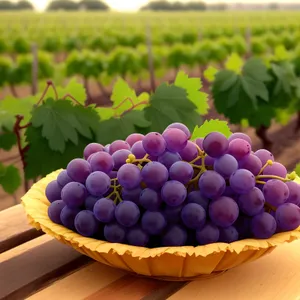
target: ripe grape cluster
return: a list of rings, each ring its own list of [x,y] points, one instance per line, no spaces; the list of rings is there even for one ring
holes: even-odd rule
[[[247,238],[267,239],[278,232],[295,230],[300,224],[300,185],[292,180],[296,177],[293,173],[288,175],[285,167],[276,161],[269,151],[263,149],[253,152],[250,137],[242,133],[234,133],[228,138],[218,132],[211,132],[205,138],[191,139],[191,133],[184,124],[175,123],[168,126],[163,133],[152,132],[146,135],[132,133],[125,141],[117,140],[106,146],[95,143],[90,144],[85,148],[83,158],[78,158],[71,161],[55,180],[49,183],[46,189],[46,196],[51,203],[48,210],[49,217],[53,222],[60,224],[84,236],[108,241],[146,247],[197,245],[204,245],[217,242],[228,243]]]

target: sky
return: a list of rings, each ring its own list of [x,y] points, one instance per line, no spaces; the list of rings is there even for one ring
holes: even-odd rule
[[[145,5],[149,1],[145,0],[103,0],[113,9],[119,11],[136,11],[141,7]],[[235,2],[244,3],[270,3],[274,2],[283,3],[289,2],[287,3],[297,3],[300,1],[298,0],[245,0],[207,0],[204,2],[209,3],[237,3]],[[50,1],[51,0],[30,0],[35,6],[40,11],[44,10]],[[179,2],[190,2],[190,0],[182,0]],[[177,0],[170,0],[170,2],[174,2]]]

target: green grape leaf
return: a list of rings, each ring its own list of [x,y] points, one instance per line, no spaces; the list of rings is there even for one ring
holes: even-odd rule
[[[181,71],[177,74],[174,85],[181,88],[185,89],[189,100],[194,103],[197,108],[196,110],[200,115],[204,115],[207,114],[209,107],[207,94],[200,91],[202,87],[202,83],[200,79],[198,78],[189,78],[187,74],[183,71]]]
[[[115,113],[115,110],[110,107],[97,107],[95,110],[101,119],[103,121],[108,120],[113,117],[114,117]]]
[[[3,128],[2,134],[0,131],[0,149],[3,149],[7,151],[11,150],[12,147],[17,143],[17,139],[15,134],[13,134],[15,133],[7,130],[8,129]]]
[[[240,74],[241,71],[244,63],[241,57],[236,53],[232,53],[229,57],[225,63],[225,68],[228,70],[230,70],[238,74]]]
[[[283,126],[287,125],[289,122],[291,118],[291,112],[287,109],[276,109],[276,114],[275,118],[276,122],[282,125]]]
[[[207,120],[200,126],[196,126],[192,134],[191,140],[194,140],[198,138],[203,138],[207,135],[212,132],[219,132],[223,134],[228,138],[232,133],[229,127],[227,122],[216,119],[214,119],[207,121]]]
[[[272,80],[272,77],[268,74],[268,70],[267,68],[260,59],[256,58],[250,58],[245,64],[242,71],[243,75],[249,77],[253,78],[255,80],[265,82]]]
[[[218,72],[218,69],[213,67],[214,66],[210,66],[204,71],[204,75],[203,73],[205,79],[209,82],[213,82],[215,80],[215,76]]]
[[[290,58],[290,54],[289,53],[283,45],[279,45],[275,47],[274,53],[274,57],[276,61],[284,61],[289,59]]]
[[[54,101],[53,99],[48,99],[40,106],[33,111],[31,122],[33,127],[42,127],[42,136],[46,138],[49,142],[49,146],[52,150],[61,152],[62,154],[65,150],[66,142],[70,141],[77,146],[78,143],[78,133],[89,139],[93,138],[92,137],[93,130],[98,127],[99,115],[90,107],[85,107],[78,105],[74,106],[71,101],[63,100]]]
[[[0,173],[0,184],[3,188],[5,192],[10,194],[14,194],[21,184],[21,177],[19,173],[19,171],[15,166],[11,165],[10,165],[6,167],[4,166],[0,163],[0,169],[2,169],[2,171]]]
[[[300,177],[300,163],[298,163],[295,168],[295,170],[294,170],[299,177]],[[300,183],[300,182],[299,181],[299,183]]]

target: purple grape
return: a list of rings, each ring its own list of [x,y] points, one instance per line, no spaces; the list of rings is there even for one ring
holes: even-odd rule
[[[111,224],[106,224],[104,228],[104,234],[105,238],[108,242],[115,243],[124,243],[126,239],[126,229],[117,223],[109,223]]]
[[[239,196],[236,192],[234,192],[232,188],[230,186],[226,186],[224,193],[223,192],[222,196],[226,196],[231,198],[235,200],[237,200]]]
[[[260,239],[267,239],[271,237],[271,236],[275,234],[277,225],[276,224],[275,218],[271,215],[267,213],[264,212],[264,213],[254,216],[251,222],[251,229],[253,234],[255,238]]]
[[[239,238],[241,239],[250,238],[252,234],[251,231],[251,224],[252,218],[248,216],[242,215],[240,214],[238,218],[234,224],[233,224],[234,226],[237,230],[239,234]]]
[[[267,162],[268,160],[275,161],[273,154],[267,150],[263,149],[261,149],[257,151],[253,154],[256,156],[261,160],[263,167]]]
[[[112,158],[114,162],[114,168],[115,170],[119,170],[119,168],[125,164],[126,164],[126,159],[127,161],[128,157],[131,153],[131,151],[124,149],[123,149],[115,152],[112,156]]]
[[[169,174],[171,179],[174,180],[176,180],[184,184],[186,184],[192,179],[194,174],[194,170],[192,166],[188,163],[186,162],[180,161],[175,163],[174,163],[169,170]]]
[[[233,155],[231,156],[235,157],[238,162],[248,157],[251,153],[251,145],[246,141],[243,139],[237,138],[233,140],[229,143],[228,152],[228,154]]]
[[[274,179],[270,179],[272,180],[267,181],[263,188],[263,194],[265,198],[265,201],[271,205],[277,207],[282,204],[286,202],[289,196],[289,190],[287,185],[283,182],[279,180]]]
[[[84,203],[86,210],[88,210],[93,211],[95,203],[99,200],[99,197],[95,197],[91,195],[90,195],[88,196],[87,196],[85,200],[85,205]]]
[[[242,139],[244,140],[250,144],[250,146],[252,145],[252,141],[250,137],[247,135],[243,133],[239,132],[235,133],[233,133],[228,139],[229,143],[230,142],[233,140],[238,139]]]
[[[105,146],[103,151],[109,153],[110,144],[108,144],[106,145]]]
[[[239,215],[239,209],[237,203],[232,199],[224,196],[210,203],[209,210],[209,215],[212,222],[216,225],[220,227],[224,227],[225,228],[231,226],[237,219]]]
[[[261,212],[264,206],[265,202],[264,194],[263,194],[261,190],[255,187],[249,192],[250,193],[240,195],[238,201],[239,207],[242,212],[249,216],[254,216]]]
[[[88,194],[86,188],[83,184],[76,182],[72,182],[70,183],[69,183],[62,189],[61,196],[62,199],[69,208],[78,208],[84,205],[87,194]]]
[[[300,208],[296,205],[292,203],[285,203],[277,208],[275,217],[278,225],[281,231],[291,231],[297,229],[300,225]]]
[[[188,139],[191,137],[191,134],[188,128],[188,127],[181,123],[173,123],[169,125],[166,129],[174,128],[179,129],[185,133]]]
[[[202,194],[202,195],[208,198],[217,198],[221,196],[225,190],[226,186],[226,184],[225,180],[221,175],[214,171],[205,171],[207,172],[203,173],[199,180],[198,186]]]
[[[115,203],[111,200],[106,198],[100,198],[95,204],[93,211],[95,216],[97,220],[103,223],[109,223],[113,221],[114,219],[115,211],[116,207]]]
[[[300,204],[300,185],[298,183],[291,181],[287,182],[286,183],[286,184],[289,190],[289,196],[286,202],[291,203],[298,205]]]
[[[182,204],[183,205],[175,206],[170,206],[166,205],[163,211],[164,216],[166,220],[169,224],[174,224],[179,223],[179,222],[181,219],[181,212],[184,205]]]
[[[129,244],[135,246],[146,247],[149,241],[149,235],[139,227],[137,225],[136,227],[130,228],[127,233],[126,237]]]
[[[114,166],[114,161],[111,155],[103,151],[104,152],[99,152],[94,154],[90,161],[92,172],[99,171],[103,172],[107,174],[108,174],[113,170]]]
[[[229,143],[226,137],[222,134],[218,132],[211,132],[204,138],[203,143],[203,150],[210,156],[214,158],[217,158],[222,156],[227,153]]]
[[[141,172],[139,168],[135,165],[131,164],[125,164],[118,170],[117,177],[118,181],[122,187],[129,190],[136,189],[140,184],[142,180]]]
[[[199,244],[200,245],[204,245],[214,243],[218,241],[219,239],[219,230],[217,226],[210,222],[206,224],[205,225],[202,229],[196,231],[196,239]]]
[[[206,166],[210,167],[214,166],[215,160],[215,158],[211,157],[207,155],[206,154],[204,161]]]
[[[162,200],[159,193],[158,193],[154,190],[149,188],[145,188],[147,189],[142,190],[139,200],[140,205],[147,210],[152,211],[157,211],[160,207],[162,203]]]
[[[87,160],[89,157],[91,155],[98,152],[104,151],[104,146],[100,144],[96,143],[91,143],[85,147],[84,152],[84,158]]]
[[[164,131],[162,135],[166,142],[166,146],[169,152],[178,152],[184,149],[187,144],[188,138],[186,134],[181,130],[176,128],[169,128]]]
[[[148,188],[151,188],[156,190],[159,189],[167,182],[169,175],[167,168],[162,164],[158,162],[148,162],[143,168],[141,172],[142,177],[142,181],[146,184]]]
[[[86,187],[89,193],[93,196],[100,197],[106,193],[109,190],[111,183],[110,177],[105,173],[103,172],[98,171],[91,173],[88,177],[86,181]]]
[[[186,244],[187,238],[187,233],[185,229],[181,226],[176,225],[172,225],[167,228],[162,237],[162,246],[169,247],[179,246],[183,246]]]
[[[171,152],[167,151],[162,154],[162,155],[158,157],[158,162],[159,162],[164,165],[167,169],[171,169],[169,168],[175,163],[182,160],[179,154],[175,152]]]
[[[91,154],[87,159],[87,162],[90,163],[91,163],[91,161],[92,157],[97,153],[95,153]]]
[[[48,215],[51,221],[57,224],[62,224],[60,216],[62,211],[66,204],[61,200],[54,200],[56,201],[52,202],[48,208]]]
[[[66,170],[61,171],[57,178],[57,182],[61,187],[61,188],[65,186],[67,184],[71,182],[72,182],[72,180],[68,175]]]
[[[257,175],[260,173],[262,167],[262,163],[260,159],[255,155],[253,154],[251,154],[244,159],[240,161],[239,162],[239,168],[241,169],[245,169],[249,170],[252,174],[256,176]]]
[[[62,225],[71,230],[76,231],[75,224],[75,219],[77,215],[81,210],[78,208],[74,208],[72,209],[66,206],[62,209],[60,216],[60,220],[61,218]]]
[[[214,166],[214,170],[226,179],[230,179],[229,178],[238,168],[238,163],[236,159],[232,156],[228,154],[226,154],[222,156],[216,159],[215,158]]]
[[[234,226],[230,226],[226,228],[219,228],[220,235],[219,236],[219,242],[227,243],[231,243],[238,240],[239,236],[239,234],[237,230]]]
[[[141,141],[143,140],[144,136],[143,134],[136,133],[132,133],[134,134],[131,134],[127,137],[125,141],[130,145],[131,148],[136,142]]]
[[[195,203],[190,203],[186,205],[185,206],[181,212],[181,218],[186,227],[190,229],[198,229],[196,230],[202,229],[205,224],[206,220],[206,212],[202,206]]]
[[[84,211],[79,212],[76,217],[74,222],[77,232],[83,236],[87,237],[91,237],[95,235],[98,231],[100,225],[99,223],[92,212],[87,210],[82,210]]]
[[[122,140],[117,140],[113,142],[112,142],[109,147],[109,154],[112,155],[117,151],[120,150],[124,149],[126,150],[130,150],[131,147],[130,146],[128,143]]]
[[[68,175],[72,180],[76,182],[82,183],[84,184],[88,176],[90,175],[91,171],[91,167],[89,163],[86,160],[82,159],[73,159],[68,165],[66,170]]]
[[[255,180],[255,176],[249,171],[245,169],[239,169],[231,175],[229,180],[230,184],[230,186],[234,192],[238,193],[239,194],[246,194],[250,192],[255,186],[256,182]]]
[[[117,177],[117,171],[113,170],[114,171],[112,171],[107,175],[112,179],[116,179]]]
[[[55,181],[51,181],[47,186],[45,192],[45,194],[50,203],[51,203],[57,200],[61,200],[61,195],[62,187],[58,184],[57,180],[53,180]]]
[[[169,181],[167,181],[164,185],[161,190],[161,196],[163,200],[167,205],[172,206],[178,206],[182,204],[186,198],[187,196],[187,191],[185,187],[181,182],[173,180]]]
[[[198,156],[198,151],[197,147],[194,142],[188,141],[186,146],[183,150],[179,152],[179,154],[184,161],[190,162],[197,158]]]
[[[137,188],[130,190],[124,189],[123,187],[121,194],[122,192],[122,199],[125,201],[131,201],[138,205],[140,204],[139,199],[140,199],[140,195],[142,191],[142,189],[139,185]]]
[[[271,165],[269,165],[264,169],[263,174],[264,175],[279,176],[277,177],[285,178],[287,175],[287,171],[285,167],[281,164],[277,162],[275,162]]]
[[[142,227],[143,230],[147,233],[151,235],[157,235],[161,234],[163,230],[166,226],[167,224],[164,215],[160,212],[154,212],[146,211],[142,217],[141,221]]]
[[[118,223],[125,227],[131,227],[135,225],[138,221],[140,217],[140,211],[138,207],[134,202],[128,201],[122,201],[122,202],[118,204],[115,210],[115,217]]]
[[[187,201],[188,199],[188,203],[196,203],[202,206],[206,212],[208,209],[208,207],[210,200],[202,195],[200,191],[193,191],[189,193],[188,196]]]
[[[132,154],[137,158],[135,159],[140,159],[144,158],[147,153],[146,152],[143,146],[143,145],[142,141],[140,141],[136,142],[132,147],[131,150]]]
[[[148,133],[144,138],[142,142],[144,148],[147,153],[152,156],[157,156],[155,157],[162,155],[166,150],[166,142],[162,135],[156,132],[150,132],[152,133]]]
[[[198,138],[193,142],[202,150],[203,150],[203,142],[204,138]]]

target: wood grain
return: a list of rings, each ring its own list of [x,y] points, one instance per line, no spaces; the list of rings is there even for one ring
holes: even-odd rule
[[[254,262],[235,268],[220,276],[206,280],[201,280],[190,283],[172,296],[167,299],[170,300],[194,299],[217,300],[254,300],[293,300],[300,299],[300,245],[300,241],[296,241],[291,243],[280,246],[270,254]]]
[[[29,225],[22,205],[17,205],[0,212],[0,253],[1,253],[17,246],[28,241],[44,234],[42,231],[38,231]]]
[[[91,262],[91,259],[82,255],[74,249],[59,242],[48,236],[44,235],[1,254],[0,257],[0,299],[7,299],[11,300],[20,299],[24,299],[29,295],[35,292],[56,279]]]

